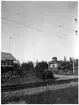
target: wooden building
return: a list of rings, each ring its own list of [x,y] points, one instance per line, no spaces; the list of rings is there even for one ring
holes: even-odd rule
[[[54,58],[53,56],[52,61],[48,62],[48,70],[50,71],[59,70],[57,69],[61,67],[61,63],[59,61],[58,62],[56,57],[55,56]]]
[[[9,53],[1,52],[1,69],[4,68],[13,68],[15,60],[16,61],[17,61],[11,53]]]

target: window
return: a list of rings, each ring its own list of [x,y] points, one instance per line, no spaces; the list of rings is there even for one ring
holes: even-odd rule
[[[8,64],[7,60],[5,64],[8,65]]]
[[[52,66],[55,67],[55,65]]]
[[[1,61],[1,65],[5,65],[5,62],[3,61]]]
[[[1,61],[1,65],[3,65],[3,61]]]
[[[50,64],[50,68],[54,67],[53,66],[53,64]]]

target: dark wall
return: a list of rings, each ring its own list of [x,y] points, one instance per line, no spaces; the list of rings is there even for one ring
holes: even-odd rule
[[[12,71],[13,69],[13,67],[4,67],[6,68],[2,67],[1,68],[1,73],[4,73],[5,71],[5,73],[9,71]]]

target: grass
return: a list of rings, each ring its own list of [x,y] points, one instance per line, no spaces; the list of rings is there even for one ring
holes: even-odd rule
[[[24,76],[26,77],[21,77],[9,78],[5,78],[4,80],[5,82],[1,84],[3,86],[8,85],[21,84],[31,83],[42,82],[43,80],[38,78],[34,76]],[[58,78],[61,79],[76,78],[78,77],[76,75],[76,77],[72,75],[73,76],[65,75],[54,75],[57,80]]]
[[[17,103],[23,103],[21,102],[28,104],[77,104],[78,102],[78,87],[77,83],[75,86],[75,83],[71,83],[73,84],[68,84],[58,85],[46,87],[41,87],[30,89],[26,89],[18,91],[10,92],[6,92],[2,93],[2,97],[1,100],[2,98],[2,103],[6,103],[4,104],[11,103],[9,104],[14,103],[15,103],[19,104]]]
[[[25,76],[27,77],[20,77],[10,78],[6,78],[4,83],[1,85],[5,86],[3,85],[8,85],[21,84],[29,83],[40,82],[41,80],[42,79],[38,79],[35,77],[30,76],[32,77],[28,76]]]

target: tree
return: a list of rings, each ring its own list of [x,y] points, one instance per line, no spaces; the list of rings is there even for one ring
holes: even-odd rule
[[[22,69],[28,71],[29,69],[33,69],[34,65],[33,67],[33,62],[30,61],[30,62],[25,63],[24,61],[21,65],[21,67]]]
[[[64,70],[66,69],[71,70],[72,70],[73,64],[68,61],[64,62],[62,62],[61,65]]]
[[[66,56],[64,56],[64,62],[66,62]]]
[[[73,58],[71,56],[69,59],[70,63],[74,62],[73,61]]]
[[[21,65],[22,71],[23,69],[24,74],[26,74],[31,71],[33,70],[34,66],[32,61],[28,61],[30,62],[25,63],[27,62],[23,62]]]
[[[31,61],[27,62],[27,63],[29,67],[29,69],[33,69],[34,67],[34,65],[32,61]]]
[[[78,66],[78,59],[75,59],[75,66]]]
[[[37,62],[35,69],[34,68],[35,72],[35,73],[38,78],[42,78],[43,75],[45,71],[45,69],[48,69],[48,65],[47,62],[43,61],[38,63]]]
[[[18,60],[15,64],[14,62],[14,67],[13,74],[18,76],[22,76],[23,74],[23,70],[21,69],[20,62]]]
[[[20,64],[19,60],[15,63],[14,64],[14,68],[15,70],[19,68],[20,68]]]
[[[48,66],[47,62],[43,61],[38,63],[37,63],[36,67],[39,67],[43,69],[47,69],[48,67]]]

